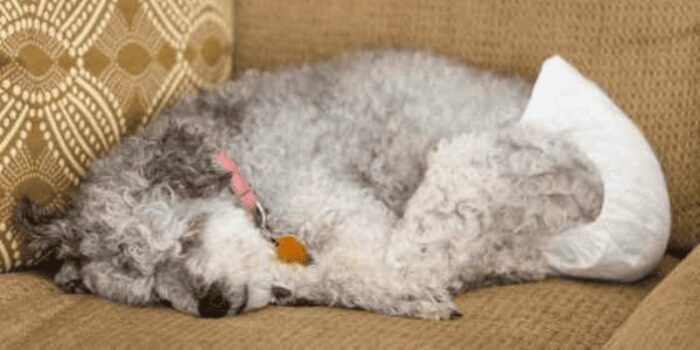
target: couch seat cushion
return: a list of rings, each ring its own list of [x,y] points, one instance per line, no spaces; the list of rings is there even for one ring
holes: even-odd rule
[[[700,349],[700,309],[699,305],[700,297],[700,247],[693,250],[662,283],[651,292],[615,333],[606,345],[606,349]]]
[[[435,322],[382,316],[361,311],[311,307],[307,308],[273,307],[241,316],[214,320],[197,318],[162,307],[130,307],[106,301],[93,296],[62,294],[47,277],[35,272],[0,275],[0,325],[0,347],[21,348],[79,348],[99,345],[107,348],[133,346],[142,348],[183,346],[249,348],[327,348],[331,343],[335,348],[366,347],[389,349],[420,348],[557,348],[568,347],[589,348],[602,346],[653,287],[678,263],[677,259],[667,256],[654,276],[633,284],[620,284],[554,279],[534,283],[486,288],[469,292],[457,297],[456,302],[464,315],[460,320]]]

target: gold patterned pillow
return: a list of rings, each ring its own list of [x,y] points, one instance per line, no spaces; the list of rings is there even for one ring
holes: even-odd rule
[[[231,65],[232,31],[232,1],[226,0],[19,0],[0,2],[0,273],[34,264],[43,252],[31,251],[23,242],[23,237],[11,226],[11,216],[17,198],[25,196],[54,210],[66,205],[66,193],[78,184],[90,162],[112,148],[122,135],[135,131],[187,89],[213,86],[229,77]]]

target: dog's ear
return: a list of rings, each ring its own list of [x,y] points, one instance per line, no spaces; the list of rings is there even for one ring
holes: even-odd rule
[[[53,219],[45,210],[34,203],[27,197],[23,197],[18,200],[14,210],[13,223],[15,227],[29,233],[33,232],[33,228],[36,226],[48,223]]]
[[[61,236],[60,231],[56,231],[50,224],[56,220],[64,218],[68,209],[62,212],[55,211],[51,212],[34,203],[27,197],[22,197],[17,201],[12,219],[12,225],[29,239],[29,246],[40,251],[48,251],[59,244]]]
[[[231,304],[224,296],[220,286],[216,283],[212,283],[204,296],[198,300],[198,311],[200,316],[206,318],[219,318],[225,316],[231,308]]]

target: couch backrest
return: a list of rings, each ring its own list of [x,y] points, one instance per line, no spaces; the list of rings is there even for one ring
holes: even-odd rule
[[[24,196],[55,211],[66,204],[65,194],[80,181],[90,162],[114,146],[121,136],[142,126],[164,106],[173,101],[185,90],[213,85],[228,78],[231,65],[232,27],[232,3],[228,0],[197,0],[184,2],[127,0],[67,1],[2,1],[0,13],[0,272],[34,264],[43,253],[28,249],[20,233],[12,227],[10,218],[17,198]]]
[[[395,47],[429,49],[483,67],[534,78],[543,59],[552,54],[559,53],[604,87],[640,126],[660,157],[667,177],[674,215],[671,250],[686,251],[700,242],[700,0],[522,0],[506,1],[458,0],[237,0],[235,7],[237,48],[233,62],[237,74],[251,68],[267,69],[331,56],[343,51],[359,48]]]

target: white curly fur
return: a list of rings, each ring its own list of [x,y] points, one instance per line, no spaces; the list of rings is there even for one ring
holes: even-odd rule
[[[205,316],[222,316],[260,308],[270,304],[312,304],[360,308],[387,314],[443,320],[460,316],[450,298],[456,292],[490,283],[535,280],[550,274],[540,254],[544,239],[563,230],[593,220],[599,211],[603,194],[599,177],[589,162],[565,140],[517,125],[531,89],[524,81],[470,68],[444,58],[416,52],[381,51],[350,54],[326,62],[269,73],[251,72],[222,88],[185,101],[156,118],[141,134],[126,138],[116,150],[97,162],[75,196],[73,209],[61,218],[45,219],[38,208],[26,208],[24,224],[35,233],[36,244],[58,246],[58,257],[66,261],[55,280],[66,289],[84,290],[126,303],[139,304],[167,301],[180,310]],[[294,234],[306,243],[315,262],[306,268],[277,261],[273,245],[247,215],[227,187],[227,175],[212,158],[216,150],[225,150],[235,159],[267,209],[271,235]]]

